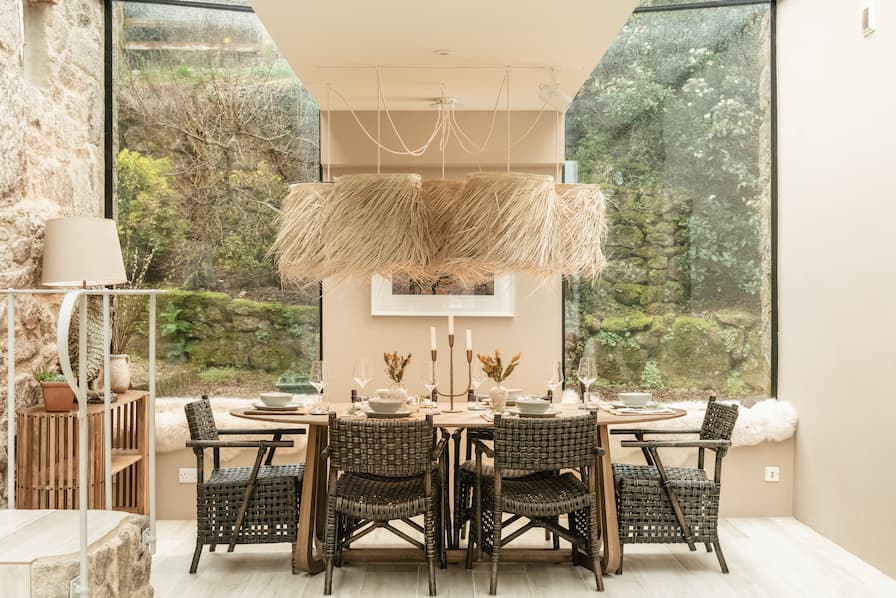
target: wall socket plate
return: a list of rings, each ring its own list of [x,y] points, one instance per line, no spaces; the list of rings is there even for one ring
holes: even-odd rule
[[[196,484],[198,480],[197,468],[193,467],[183,467],[179,469],[179,482],[185,484]]]
[[[764,480],[767,482],[780,482],[780,468],[777,466],[766,466],[765,469]]]

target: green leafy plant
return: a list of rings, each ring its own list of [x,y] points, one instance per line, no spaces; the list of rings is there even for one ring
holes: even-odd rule
[[[62,374],[57,371],[43,371],[37,374],[37,380],[40,382],[64,382],[65,378]]]
[[[641,373],[640,380],[642,388],[654,389],[661,388],[663,385],[661,375],[658,364],[654,359],[646,361]]]
[[[167,352],[168,359],[185,359],[189,353],[188,344],[193,327],[191,322],[180,318],[179,314],[183,311],[170,301],[166,306],[159,314],[161,322],[160,332],[163,337],[169,338],[170,342]]]

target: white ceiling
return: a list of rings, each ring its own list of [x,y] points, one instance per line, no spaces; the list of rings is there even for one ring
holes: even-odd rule
[[[439,95],[443,84],[446,95],[458,98],[460,110],[492,110],[505,72],[504,65],[510,65],[511,110],[539,109],[543,103],[538,97],[539,84],[549,82],[553,66],[562,92],[573,97],[629,17],[638,0],[564,0],[555,3],[542,0],[456,0],[440,2],[429,0],[335,0],[312,2],[286,2],[282,0],[251,0],[253,7],[276,44],[323,110],[327,107],[327,84],[346,97],[354,109],[376,109],[376,65],[380,65],[383,94],[390,110],[425,110]],[[330,100],[333,111],[347,108],[334,92]],[[445,57],[435,53],[444,49],[451,53]]]

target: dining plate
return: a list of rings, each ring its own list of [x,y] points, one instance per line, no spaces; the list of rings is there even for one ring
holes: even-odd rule
[[[287,412],[291,411],[295,411],[299,409],[301,405],[295,403],[291,403],[286,405],[278,406],[268,406],[261,402],[256,402],[251,405],[256,409],[262,411]]]
[[[401,410],[394,412],[387,413],[385,412],[375,412],[371,410],[365,410],[364,413],[368,418],[381,419],[391,419],[402,418],[407,417],[411,415],[411,411],[407,410]]]
[[[561,413],[561,411],[553,408],[550,408],[543,412],[523,412],[516,408],[514,409],[508,409],[507,412],[521,417],[525,417],[544,418],[553,417]]]

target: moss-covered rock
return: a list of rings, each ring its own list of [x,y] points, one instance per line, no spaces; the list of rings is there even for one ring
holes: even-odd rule
[[[639,227],[628,225],[613,225],[608,229],[607,244],[611,246],[633,248],[640,246],[644,239],[644,235]]]
[[[639,312],[637,312],[627,315],[610,317],[603,319],[600,323],[600,329],[612,332],[619,333],[642,331],[647,329],[653,324],[653,318]]]
[[[718,324],[714,321],[692,316],[680,316],[675,319],[660,343],[659,351],[660,357],[659,362],[664,382],[670,387],[707,389],[718,388],[724,385],[729,373],[729,360]]]
[[[629,257],[620,259],[611,260],[604,271],[603,275],[608,281],[641,284],[648,282],[648,272],[645,259],[638,257]]]
[[[650,258],[647,263],[647,266],[652,269],[664,269],[668,268],[669,261],[667,257],[662,255],[658,255],[658,256]]]
[[[714,313],[715,318],[723,324],[744,328],[749,328],[755,325],[759,321],[759,316],[756,312],[736,309],[722,309]]]
[[[617,283],[612,286],[613,294],[613,299],[619,303],[626,306],[645,306],[652,302],[653,297],[656,295],[650,288],[643,285],[630,283]]]

